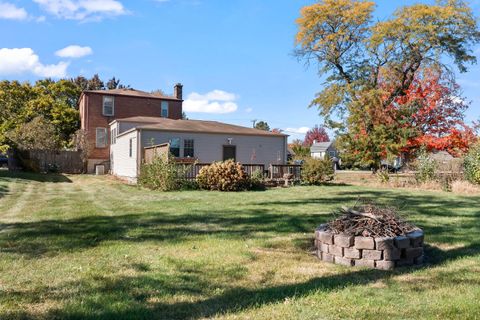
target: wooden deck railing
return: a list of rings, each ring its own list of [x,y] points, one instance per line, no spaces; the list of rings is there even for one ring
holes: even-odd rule
[[[283,179],[285,178],[285,175],[291,175],[291,179],[297,181],[301,179],[301,165],[270,165],[269,170],[269,175],[270,179],[274,180]]]
[[[177,166],[182,166],[185,170],[185,176],[184,174],[185,179],[190,180],[194,180],[199,173],[202,168],[211,164],[212,163],[195,163],[191,164],[185,163],[178,163]],[[260,171],[261,173],[265,175],[265,166],[262,164],[242,164],[243,167],[246,172],[249,176],[252,176],[256,171]]]

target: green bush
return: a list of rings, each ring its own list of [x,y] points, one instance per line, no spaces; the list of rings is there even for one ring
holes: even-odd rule
[[[308,158],[305,162],[302,168],[302,181],[307,184],[313,185],[320,184],[333,179],[334,174],[333,161],[329,158],[324,159]]]
[[[428,157],[426,150],[422,149],[419,153],[416,162],[416,170],[415,177],[418,182],[422,183],[436,180],[436,172],[438,168],[438,165],[435,160]]]
[[[465,178],[469,181],[474,184],[480,184],[480,143],[478,143],[473,146],[470,149],[464,160]]]
[[[200,187],[200,188],[209,190],[230,191],[240,191],[249,189],[251,185],[249,177],[240,163],[236,163],[232,160],[228,160],[223,162],[215,162],[208,166],[202,168],[197,176],[197,181]]]
[[[153,159],[152,163],[142,165],[138,181],[139,185],[153,190],[166,191],[171,191],[183,189],[190,189],[195,188],[195,183],[185,180],[185,173],[189,170],[189,166],[180,166],[172,159],[162,156],[158,156]]]
[[[263,170],[257,170],[253,172],[250,178],[250,184],[249,189],[254,190],[265,190],[265,180],[264,173],[261,171]]]

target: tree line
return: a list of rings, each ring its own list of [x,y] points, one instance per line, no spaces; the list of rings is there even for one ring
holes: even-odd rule
[[[477,19],[466,2],[459,0],[440,0],[432,4],[416,4],[398,8],[389,19],[379,20],[373,17],[375,1],[337,0],[323,0],[303,8],[297,22],[298,26],[296,55],[302,60],[317,67],[320,75],[325,81],[322,88],[310,105],[318,109],[327,126],[335,131],[338,148],[347,155],[352,163],[377,169],[383,159],[402,154],[413,155],[421,148],[445,150],[455,155],[464,153],[476,139],[473,130],[464,123],[464,115],[469,103],[462,98],[460,87],[456,84],[449,61],[461,72],[467,71],[467,66],[477,61],[473,51],[474,45],[480,42],[480,33]]]
[[[58,80],[46,79],[39,80],[34,83],[14,81],[0,81],[0,152],[6,152],[9,148],[32,149],[46,149],[69,148],[73,147],[74,142],[72,138],[75,133],[80,127],[79,113],[77,103],[83,90],[101,90],[121,88],[130,88],[120,83],[120,80],[114,77],[105,82],[96,74],[89,79],[79,75],[75,78]]]

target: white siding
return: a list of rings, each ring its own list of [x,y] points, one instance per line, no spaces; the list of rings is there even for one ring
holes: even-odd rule
[[[236,145],[236,161],[247,164],[263,164],[267,167],[270,164],[286,164],[286,150],[287,148],[286,137],[282,136],[255,136],[222,134],[197,133],[179,132],[168,132],[148,130],[141,130],[142,147],[169,142],[173,138],[180,138],[180,156],[183,157],[183,144],[185,139],[194,139],[194,154],[200,163],[209,163],[223,160],[223,146],[228,144],[228,138],[232,138],[232,145]]]
[[[121,177],[130,178],[132,179],[137,177],[137,151],[138,131],[133,131],[118,137],[115,144],[111,146],[110,150],[111,154],[111,161],[112,173],[117,176]],[[130,157],[130,139],[132,139],[132,154]]]

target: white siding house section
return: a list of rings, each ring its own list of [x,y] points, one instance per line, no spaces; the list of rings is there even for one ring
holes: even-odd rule
[[[187,132],[177,132],[153,130],[146,129],[141,131],[142,148],[148,146],[170,142],[171,139],[180,138],[180,157],[184,157],[184,140],[189,139],[194,139],[194,156],[201,163],[209,163],[223,160],[223,146],[229,145],[236,146],[236,161],[245,164],[263,164],[267,167],[271,164],[285,164],[287,155],[287,136],[264,136],[225,134]]]
[[[132,132],[126,133],[117,137],[115,144],[111,145],[110,149],[111,155],[111,169],[113,174],[117,176],[125,178],[132,181],[136,181],[138,164],[137,155],[137,151],[138,131],[134,129]]]

